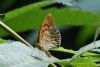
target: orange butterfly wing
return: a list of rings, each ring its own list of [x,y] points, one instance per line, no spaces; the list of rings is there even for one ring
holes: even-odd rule
[[[40,30],[38,40],[38,44],[39,48],[43,48],[42,49],[47,51],[56,47],[60,46],[61,42],[61,34],[60,33],[56,27],[54,23],[54,19],[52,15],[53,14],[48,14],[44,20],[44,21]]]

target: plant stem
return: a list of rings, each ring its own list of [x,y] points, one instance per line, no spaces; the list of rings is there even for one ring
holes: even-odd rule
[[[17,38],[22,42],[28,46],[32,48],[33,48],[29,43],[20,36],[14,31],[9,27],[1,21],[0,22],[0,27],[7,31],[9,33],[13,35]]]

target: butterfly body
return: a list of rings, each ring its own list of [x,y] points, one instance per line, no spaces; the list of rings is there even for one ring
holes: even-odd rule
[[[49,58],[51,54],[50,53],[48,50],[55,48],[60,46],[61,42],[61,35],[59,31],[56,27],[54,23],[54,19],[52,15],[53,14],[47,14],[49,15],[45,17],[47,18],[45,18],[41,28],[39,32],[38,41],[38,45],[37,46],[38,48],[46,53]]]

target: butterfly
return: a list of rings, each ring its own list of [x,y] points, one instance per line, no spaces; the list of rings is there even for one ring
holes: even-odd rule
[[[38,49],[39,49],[45,52],[48,57],[51,57],[51,55],[49,51],[51,49],[59,47],[61,44],[61,35],[59,31],[56,27],[54,22],[54,18],[52,14],[50,13],[49,13],[44,20],[39,32],[38,37],[38,41],[37,45]]]

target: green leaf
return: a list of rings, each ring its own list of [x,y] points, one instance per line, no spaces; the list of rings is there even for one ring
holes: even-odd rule
[[[7,42],[6,40],[0,38],[0,44]]]
[[[90,52],[86,52],[84,53],[84,50],[80,49],[82,50],[78,51],[78,52],[70,49],[66,49],[62,47],[58,48],[52,50],[57,51],[68,53],[75,54],[75,56],[74,54],[75,58],[81,55],[82,54],[82,56],[88,57],[92,57],[94,61],[100,61],[100,54],[98,54]],[[83,53],[81,53],[82,51]],[[99,45],[99,44],[98,43],[98,45]],[[83,48],[83,47],[82,46],[82,48]],[[89,47],[88,46],[88,48],[89,48]],[[85,48],[84,47],[84,49],[85,49]],[[76,55],[77,55],[77,56],[76,57]]]
[[[9,67],[7,66],[12,67],[46,67],[50,64],[51,64],[56,61],[58,61],[58,59],[52,56],[51,58],[48,58],[44,52],[42,51],[40,51],[34,48],[31,48],[20,42],[16,41],[8,41],[8,42],[1,44],[0,45],[0,61],[1,59],[0,63],[0,67]]]
[[[62,47],[60,47],[58,48],[53,49],[51,50],[63,52],[74,54],[75,54],[78,52],[70,49],[66,49]],[[95,53],[89,52],[84,53],[82,56],[93,56],[100,55]],[[84,47],[84,49],[85,49],[85,48]]]
[[[61,67],[70,67],[69,62],[67,61],[62,61],[60,62],[54,62],[57,64]]]
[[[82,66],[85,67],[83,66],[88,67],[96,67],[96,64],[94,63],[92,58],[76,58],[75,60],[71,61],[70,65],[74,67],[80,67]]]
[[[86,52],[89,51],[93,50],[95,48],[99,48],[100,47],[99,43],[100,45],[100,41],[98,40],[99,41],[95,41],[95,46],[93,41],[92,43],[91,43],[87,45],[80,48],[77,52],[72,58],[73,59],[74,59]],[[100,54],[92,53],[91,54],[87,53],[88,57],[89,55],[94,56],[98,56],[99,55],[100,57]]]
[[[71,61],[70,62],[65,60],[60,62],[55,62],[58,64],[62,67],[83,67],[81,66],[86,67],[96,67],[96,65],[93,61],[92,58],[85,58],[77,57],[77,58]]]
[[[53,13],[55,20],[56,24],[59,26],[71,25],[73,26],[88,25],[93,25],[93,27],[96,23],[95,22],[100,19],[100,16],[96,14],[93,14],[89,12],[83,12],[80,10],[72,10],[69,8],[62,8],[60,9],[52,7],[53,8],[42,9],[42,8],[51,4],[53,4],[53,2],[49,2],[49,1],[47,2],[41,2],[35,3],[25,6],[21,8],[16,9],[12,11],[8,12],[5,14],[5,18],[3,20],[5,23],[6,24],[10,27],[17,32],[19,32],[26,31],[30,29],[34,29],[40,27],[43,21],[43,18],[49,13]],[[6,33],[5,35],[5,32],[0,30],[0,34],[1,32],[0,36],[3,36],[8,34]]]
[[[57,51],[69,53],[73,54],[77,53],[75,51],[70,49],[66,49],[62,47],[60,47],[58,48],[53,49],[51,50]]]
[[[47,1],[45,2],[40,2],[31,4],[27,6],[25,6],[21,8],[16,9],[12,11],[10,11],[6,13],[5,14],[5,18],[4,16],[3,20],[5,23],[6,24],[10,27],[17,32],[20,32],[25,31],[31,29],[33,29],[39,27],[39,26],[42,21],[45,15],[46,17],[46,14],[41,14],[41,13],[43,10],[41,8],[48,5],[52,4],[52,2]],[[5,30],[0,29],[0,36],[3,36],[8,34],[4,31]]]

